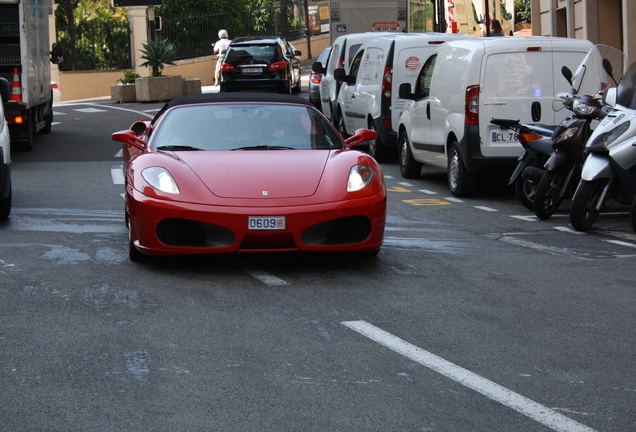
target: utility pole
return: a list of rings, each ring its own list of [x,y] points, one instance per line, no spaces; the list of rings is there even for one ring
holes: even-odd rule
[[[308,59],[314,58],[312,57],[311,48],[311,31],[312,33],[311,25],[309,19],[309,11],[308,0],[304,0],[304,7],[305,23],[307,42],[307,53]]]

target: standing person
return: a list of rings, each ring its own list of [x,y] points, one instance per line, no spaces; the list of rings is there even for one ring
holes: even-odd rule
[[[502,27],[499,20],[493,18],[491,28],[491,32],[490,36],[492,37],[496,37],[505,36],[502,31]]]
[[[219,86],[220,80],[220,70],[226,53],[231,42],[225,29],[221,29],[218,33],[219,40],[214,44],[213,51],[217,56],[217,60],[214,77],[215,81],[213,86]]]

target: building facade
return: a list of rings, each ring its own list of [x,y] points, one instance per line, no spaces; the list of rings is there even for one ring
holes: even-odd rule
[[[636,61],[636,1],[632,0],[532,0],[532,35],[569,37],[583,39],[587,39],[596,44],[605,44],[621,50],[626,54],[630,63]]]

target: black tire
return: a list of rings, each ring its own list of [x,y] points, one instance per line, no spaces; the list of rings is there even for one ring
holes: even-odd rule
[[[581,180],[572,200],[570,215],[570,222],[573,228],[578,231],[586,231],[594,224],[601,210],[597,208],[603,191],[608,181],[607,179],[598,179],[591,181]]]
[[[7,196],[7,197],[0,199],[0,219],[5,219],[9,217],[11,209],[12,195],[11,186],[9,186],[9,192]]]
[[[474,191],[476,179],[474,175],[468,172],[466,168],[461,154],[459,148],[459,144],[455,141],[450,145],[447,164],[447,177],[450,190],[453,195],[457,197],[467,197],[472,195]]]
[[[389,155],[389,151],[379,138],[369,142],[368,153],[378,162],[387,162]],[[376,131],[372,119],[369,119],[367,129]]]
[[[415,160],[410,149],[410,145],[407,132],[404,129],[401,133],[398,139],[398,143],[399,161],[401,176],[408,179],[417,178],[421,175],[422,164],[421,164]]]
[[[40,131],[41,134],[50,134],[52,129],[53,115],[53,96],[51,93],[51,103],[48,108],[49,108],[49,111],[46,117],[45,124],[44,129],[43,127]]]
[[[341,109],[338,107],[335,117],[334,116],[335,123],[333,123],[344,139],[348,138],[349,136],[346,130],[346,127],[344,122],[344,118],[342,115]]]
[[[633,229],[636,233],[636,198],[635,198],[631,207],[630,215],[631,223]]]
[[[128,217],[125,218],[128,224],[128,235],[129,255],[129,259],[133,262],[141,262],[146,259],[146,255],[139,251],[134,245],[132,238],[132,228]]]
[[[529,210],[534,211],[534,201],[536,194],[537,185],[535,182],[520,175],[515,181],[514,186],[516,196],[519,201],[523,206]]]
[[[551,217],[558,209],[564,197],[560,193],[564,186],[564,183],[567,179],[569,172],[562,170],[558,171],[546,171],[542,177],[537,188],[534,200],[534,211],[536,216],[541,220],[545,220]]]

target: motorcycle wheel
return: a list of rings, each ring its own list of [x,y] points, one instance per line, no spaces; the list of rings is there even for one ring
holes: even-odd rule
[[[561,204],[563,197],[560,193],[567,178],[568,172],[566,171],[546,171],[542,177],[537,187],[536,194],[534,201],[534,211],[537,217],[542,220],[548,219],[554,214]]]
[[[634,231],[636,232],[636,198],[635,198],[632,205],[630,213],[631,220],[631,224]]]
[[[534,211],[534,201],[535,199],[537,186],[535,182],[520,175],[515,181],[514,187],[516,196],[520,203],[529,210]]]
[[[578,231],[586,231],[593,225],[601,210],[596,209],[598,202],[601,197],[604,188],[608,180],[604,179],[596,179],[598,180],[588,181],[582,180],[577,189],[573,197],[570,215],[570,222],[573,228]]]

